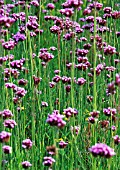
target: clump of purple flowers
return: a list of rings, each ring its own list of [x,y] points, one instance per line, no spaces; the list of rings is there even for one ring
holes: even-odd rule
[[[23,41],[27,38],[26,37],[25,35],[20,33],[21,32],[17,32],[13,37],[14,40],[16,40],[14,41],[18,43],[19,41]]]
[[[12,151],[12,147],[8,146],[9,145],[4,145],[2,148],[4,153],[6,154],[10,154]]]
[[[116,48],[109,45],[106,47],[104,47],[104,54],[107,55],[112,55],[116,53]]]
[[[78,114],[78,111],[74,108],[69,107],[66,109],[64,109],[64,113],[67,118],[74,116]]]
[[[66,147],[68,144],[68,143],[62,140],[59,142],[59,147],[62,149]]]
[[[113,137],[114,141],[114,143],[118,145],[120,142],[120,137],[117,135]]]
[[[120,74],[116,74],[115,80],[115,84],[116,86],[120,86]]]
[[[33,143],[32,142],[30,139],[26,139],[22,141],[22,147],[26,149],[30,149],[31,148]]]
[[[11,133],[4,131],[3,130],[0,134],[0,142],[8,142],[10,138],[11,134]]]
[[[114,108],[108,107],[109,108],[104,108],[103,111],[103,113],[107,116],[115,115],[117,112],[118,111]]]
[[[12,112],[8,109],[4,109],[6,110],[0,111],[0,117],[1,115],[4,119],[13,117],[13,116]]]
[[[6,119],[8,120],[5,120],[3,124],[4,124],[5,127],[12,129],[17,125],[15,121],[10,119]]]
[[[77,8],[81,6],[83,3],[81,0],[67,0],[66,2],[62,4],[63,8],[73,8],[71,7],[76,8]]]
[[[43,165],[48,166],[52,166],[52,164],[56,161],[51,157],[44,157]]]
[[[112,95],[116,93],[115,84],[114,80],[113,82],[109,83],[107,86],[106,92],[107,96]]]
[[[48,113],[48,117],[46,121],[46,122],[52,126],[58,126],[56,127],[61,128],[65,126],[66,124],[66,122],[62,119],[66,116],[59,114],[59,111],[58,110],[54,110],[51,115],[49,114]]]
[[[26,169],[27,168],[31,167],[33,165],[29,162],[27,161],[23,161],[25,162],[22,162],[22,167]]]
[[[52,3],[48,3],[47,6],[48,11],[49,10],[53,10],[55,7],[56,6]]]
[[[46,51],[40,51],[39,54],[39,58],[46,63],[55,57],[54,56],[54,55]]]
[[[101,143],[96,143],[95,145],[90,148],[89,147],[89,151],[93,154],[92,155],[96,157],[97,156],[106,157],[104,158],[109,158],[115,155],[114,149],[111,148],[105,144]]]

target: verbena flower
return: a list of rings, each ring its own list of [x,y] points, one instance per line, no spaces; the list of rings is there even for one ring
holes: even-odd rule
[[[98,117],[100,112],[98,111],[92,111],[94,112],[90,112],[91,116],[95,118],[96,117]]]
[[[59,146],[62,150],[63,149],[68,145],[68,143],[62,140],[59,142]]]
[[[41,106],[44,107],[48,107],[48,103],[43,101],[42,100]]]
[[[58,83],[61,79],[62,78],[58,75],[55,75],[52,79],[53,82]]]
[[[66,92],[70,92],[71,90],[71,85],[66,85],[65,88]]]
[[[13,153],[12,152],[12,147],[8,146],[9,145],[4,145],[2,148],[4,153],[7,154]]]
[[[10,138],[11,134],[11,133],[4,131],[3,130],[0,134],[0,142],[4,143],[2,142],[8,142]]]
[[[107,87],[106,92],[107,96],[112,95],[116,93],[115,84],[115,82],[112,82],[108,84]]]
[[[82,78],[78,78],[76,82],[79,86],[80,84],[80,86],[85,84],[86,80],[85,79],[81,77]]]
[[[9,41],[5,42],[2,43],[3,48],[7,50],[7,49],[10,50],[11,50],[15,47],[16,43],[14,40],[10,39]]]
[[[93,118],[92,116],[88,118],[88,121],[93,124],[97,121],[96,120],[94,116]]]
[[[66,9],[62,9],[61,8],[60,13],[66,16],[67,17],[71,17],[74,13],[74,12],[73,8],[64,8]]]
[[[17,125],[15,121],[10,119],[6,119],[8,120],[5,120],[3,124],[4,124],[5,127],[12,129]]]
[[[32,142],[30,139],[26,139],[22,141],[22,147],[26,149],[30,149],[31,148],[33,143]]]
[[[34,85],[37,86],[38,86],[38,85],[42,79],[43,78],[38,77],[34,75],[33,74]]]
[[[19,41],[23,41],[27,38],[26,37],[25,35],[20,33],[21,32],[17,32],[13,37],[14,40],[16,40],[14,41],[18,43]]]
[[[114,149],[111,148],[105,144],[101,143],[96,143],[95,145],[90,148],[89,147],[89,151],[92,153],[93,156],[99,156],[107,158],[109,158],[115,155]]]
[[[36,7],[40,6],[39,5],[39,4],[38,0],[33,0],[29,3],[32,5]]]
[[[108,107],[109,108],[104,108],[103,111],[103,113],[107,116],[115,115],[117,112],[118,111],[114,108]]]
[[[63,109],[65,110],[63,111],[65,115],[67,118],[77,115],[78,113],[77,109],[69,107],[67,109]]]
[[[6,110],[0,111],[0,117],[1,115],[4,119],[13,117],[13,116],[12,112],[8,109],[4,109]]]
[[[116,86],[120,86],[120,74],[117,73],[115,77],[115,84]]]
[[[111,128],[113,132],[114,131],[116,130],[116,126],[113,125]]]
[[[112,55],[116,53],[116,48],[109,45],[106,47],[104,47],[104,54],[107,55]]]
[[[110,123],[109,121],[105,120],[99,122],[101,126],[101,128],[107,128]]]
[[[26,161],[25,161],[21,163],[23,168],[27,169],[28,168],[32,166],[32,164],[30,162]]]
[[[51,157],[44,157],[43,164],[45,166],[52,166],[52,164],[56,161]]]
[[[18,80],[18,84],[21,85],[25,86],[28,82],[28,81],[22,78],[23,79]]]
[[[48,11],[49,10],[53,10],[55,7],[56,6],[52,3],[48,3],[47,6]]]
[[[66,2],[62,4],[63,8],[73,8],[71,7],[76,8],[77,8],[81,6],[83,4],[82,0],[67,0]]]
[[[109,15],[112,11],[112,8],[110,7],[106,7],[103,9],[104,13],[108,13]]]
[[[113,137],[114,141],[114,143],[118,145],[120,142],[120,137],[117,135]]]
[[[66,124],[66,122],[62,119],[66,116],[59,114],[58,110],[54,110],[51,115],[49,113],[46,121],[46,122],[52,126],[57,126],[59,128],[63,128]]]

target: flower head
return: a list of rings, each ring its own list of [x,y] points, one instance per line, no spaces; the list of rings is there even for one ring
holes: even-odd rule
[[[43,165],[48,166],[52,166],[52,164],[56,161],[51,157],[44,157]]]
[[[9,145],[4,145],[2,148],[4,153],[6,154],[10,154],[12,151],[12,147],[8,146]]]
[[[22,167],[26,169],[27,168],[31,167],[33,165],[29,162],[27,161],[23,161],[25,162],[22,162]]]
[[[32,146],[32,141],[30,139],[26,139],[22,141],[22,147],[26,149],[30,149]]]
[[[89,147],[89,151],[92,153],[93,156],[99,156],[107,158],[109,158],[115,155],[114,149],[111,148],[105,144],[101,143],[96,143],[95,145],[90,148]]]
[[[4,131],[3,130],[0,134],[0,142],[8,142],[10,138],[11,134],[11,133]]]

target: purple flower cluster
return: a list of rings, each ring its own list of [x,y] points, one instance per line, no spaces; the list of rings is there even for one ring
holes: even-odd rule
[[[4,124],[5,127],[12,129],[17,125],[15,121],[10,119],[6,119],[8,120],[5,120],[3,124]]]
[[[52,3],[48,3],[47,6],[48,11],[49,10],[53,10],[55,7],[56,6]]]
[[[76,82],[76,84],[80,85],[80,86],[85,84],[86,80],[85,79],[81,77],[82,78],[78,78]]]
[[[107,96],[112,95],[116,93],[116,90],[114,81],[110,83],[107,85],[107,87],[106,92]]]
[[[11,75],[12,76],[15,78],[18,78],[19,74],[20,74],[18,70],[16,69],[9,68],[5,68],[4,70],[4,74],[5,78],[4,79],[6,83]]]
[[[38,86],[38,85],[42,79],[42,78],[37,77],[34,75],[33,74],[34,85],[37,86]]]
[[[117,73],[115,77],[115,85],[120,87],[120,74]]]
[[[0,116],[1,116],[5,119],[13,117],[13,116],[12,112],[8,109],[4,109],[6,110],[0,111]]]
[[[74,116],[75,116],[79,113],[78,112],[75,108],[68,107],[67,109],[64,109],[64,113],[67,118]]]
[[[3,48],[6,49],[11,50],[15,47],[16,43],[13,39],[8,40],[10,41],[4,42],[2,44]]]
[[[90,148],[89,147],[89,151],[92,153],[93,156],[99,156],[107,158],[109,158],[115,155],[114,149],[111,148],[105,144],[101,143],[96,143],[95,145]]]
[[[49,114],[48,113],[48,117],[46,121],[46,122],[52,126],[57,126],[59,128],[63,128],[66,124],[66,122],[62,119],[66,116],[59,114],[59,111],[58,110],[54,110],[51,115]]]
[[[67,17],[71,17],[72,15],[73,14],[74,14],[73,8],[64,8],[66,9],[62,9],[61,8],[60,13],[66,16]]]
[[[59,147],[63,149],[64,148],[68,145],[68,143],[62,140],[59,142]]]
[[[22,141],[22,147],[26,149],[30,149],[31,148],[33,143],[32,142],[30,139],[26,139]]]
[[[67,0],[66,2],[62,4],[63,8],[77,8],[79,7],[84,3],[80,0]]]
[[[114,143],[118,145],[120,142],[120,136],[117,135],[113,137],[114,141]]]
[[[2,142],[8,142],[10,138],[11,134],[11,133],[4,131],[3,130],[0,134],[0,142],[4,143]]]
[[[35,16],[28,16],[28,23],[27,21],[26,25],[29,30],[36,30],[39,26],[38,22],[37,24],[37,19],[39,19]]]
[[[43,61],[46,63],[50,61],[50,60],[54,58],[54,55],[50,53],[45,50],[40,50],[39,55],[38,57]]]
[[[20,33],[21,32],[17,32],[13,37],[14,40],[17,44],[19,41],[23,41],[27,38],[26,37],[25,35]]]
[[[108,107],[109,108],[105,108],[104,107],[103,112],[106,116],[110,116],[113,115],[114,116],[117,112],[118,111],[114,108]]]
[[[39,5],[39,4],[38,0],[33,0],[29,3],[32,5],[36,7],[40,6]]]
[[[7,83],[5,84],[6,88],[12,88],[15,95],[15,98],[14,96],[13,100],[15,104],[23,97],[24,97],[27,92],[24,88],[20,87],[19,87],[16,85],[12,83]]]
[[[104,47],[104,54],[107,55],[112,55],[116,53],[116,48],[109,45],[106,47]]]
[[[98,111],[92,111],[94,112],[90,112],[91,117],[88,118],[88,121],[93,124],[97,121],[97,117],[98,117],[100,112]]]
[[[22,162],[22,167],[26,169],[27,168],[31,167],[33,165],[29,162],[27,161],[23,161],[25,162]]]
[[[1,66],[4,62],[13,60],[14,59],[14,55],[11,54],[3,57],[0,57],[0,64]]]
[[[23,79],[18,80],[18,84],[21,85],[25,86],[28,82],[28,81],[22,78]]]
[[[12,147],[8,146],[9,145],[4,145],[2,148],[4,153],[7,154],[13,153],[12,152]]]
[[[51,157],[44,157],[43,165],[46,166],[52,166],[52,164],[56,161]]]
[[[21,70],[23,65],[25,62],[25,58],[23,58],[19,60],[15,60],[11,62],[10,61],[10,66],[13,68],[20,69]]]

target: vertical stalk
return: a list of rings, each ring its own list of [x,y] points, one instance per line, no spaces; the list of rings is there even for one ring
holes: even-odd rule
[[[94,71],[93,82],[93,110],[95,110],[96,112],[97,108],[96,102],[97,98],[97,94],[96,83],[96,63],[97,59],[96,44],[96,32],[97,34],[96,26],[97,22],[96,24],[96,8],[95,6],[94,13],[94,39],[93,46],[94,50],[93,48],[94,52],[94,58],[93,63],[94,61],[93,65],[94,63],[93,67]],[[95,126],[93,126],[92,129],[92,135],[93,143],[96,143],[96,139]],[[92,170],[96,170],[96,160],[93,156],[92,159]]]
[[[59,70],[61,69],[60,62],[60,56],[61,52],[60,47],[60,38],[61,34],[59,32],[58,35],[58,64]],[[61,90],[61,80],[59,83],[59,113],[60,111],[60,104]],[[59,77],[60,75],[60,71],[59,72]]]
[[[74,28],[73,28],[72,43],[72,61],[71,76],[71,100],[72,106],[74,109],[74,72],[75,58],[76,44],[76,33]],[[76,21],[77,17],[77,9],[75,9],[75,13],[73,19],[74,23]]]

